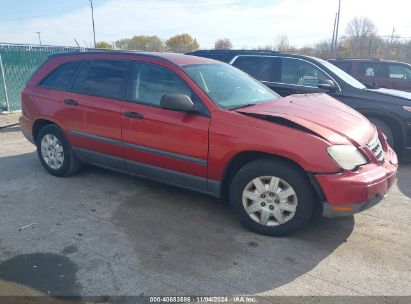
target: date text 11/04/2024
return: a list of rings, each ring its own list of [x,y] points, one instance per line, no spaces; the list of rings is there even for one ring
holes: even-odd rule
[[[181,296],[182,297],[175,296],[170,297],[150,297],[149,299],[150,303],[188,303],[192,302],[209,303],[229,303],[227,302],[234,303],[256,303],[256,297],[242,296],[227,297],[221,296],[214,297],[212,296],[201,296],[197,297]]]

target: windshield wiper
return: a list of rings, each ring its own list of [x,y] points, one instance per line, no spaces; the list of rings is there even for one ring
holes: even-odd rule
[[[244,104],[232,106],[227,108],[229,110],[234,110],[247,107],[256,105],[256,103],[246,103],[248,104]]]

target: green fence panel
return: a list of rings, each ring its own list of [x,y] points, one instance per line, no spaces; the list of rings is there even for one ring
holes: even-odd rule
[[[22,90],[28,80],[37,68],[47,59],[49,55],[59,53],[79,51],[86,51],[89,49],[71,47],[49,46],[30,45],[8,44],[0,43],[0,51],[4,72],[4,80],[0,72],[0,111],[13,111],[21,109],[21,102],[20,98]],[[6,90],[10,107],[7,110],[6,95]]]

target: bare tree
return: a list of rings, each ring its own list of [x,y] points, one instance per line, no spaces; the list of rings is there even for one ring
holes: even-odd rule
[[[364,38],[372,36],[375,36],[377,31],[375,25],[372,21],[372,20],[366,17],[354,17],[348,24],[346,30],[346,34],[351,37],[356,38]]]
[[[282,35],[277,36],[276,41],[276,50],[280,52],[286,51],[288,50],[290,46],[288,36],[284,34]]]
[[[346,36],[344,40],[344,44],[350,48],[351,52],[350,56],[361,57],[368,57],[371,55],[372,51],[380,41],[377,41],[376,37],[377,35],[377,30],[375,24],[369,18],[365,17],[354,17],[348,24],[346,30]]]
[[[227,38],[222,38],[224,39],[219,39],[215,42],[215,46],[214,49],[232,49],[233,46],[232,45],[231,40]]]

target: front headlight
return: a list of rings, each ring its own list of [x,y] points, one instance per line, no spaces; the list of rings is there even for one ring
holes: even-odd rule
[[[334,161],[336,161],[338,165],[342,168],[346,170],[352,170],[358,166],[362,165],[367,163],[367,161],[361,152],[355,147],[351,145],[335,145],[327,148],[328,153]]]

